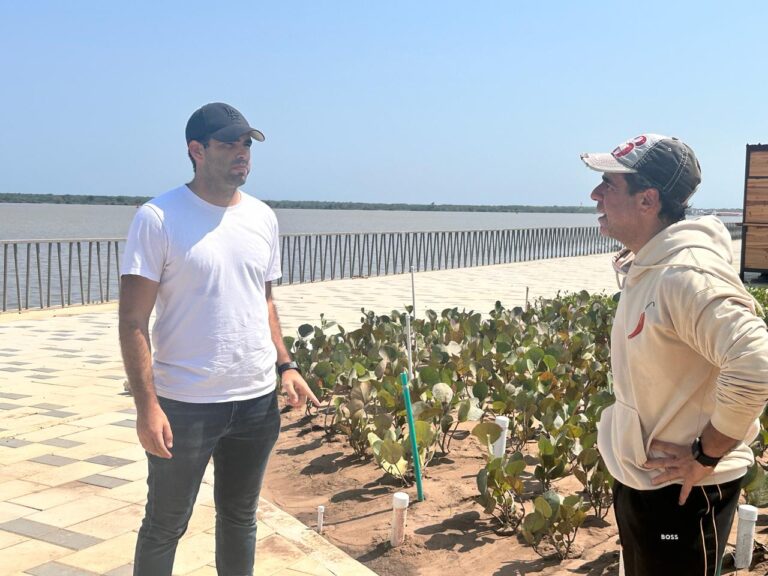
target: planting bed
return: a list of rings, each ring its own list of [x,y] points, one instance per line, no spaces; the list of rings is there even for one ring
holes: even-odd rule
[[[615,302],[609,297],[581,292],[507,311],[500,303],[483,320],[478,313],[448,309],[413,321],[414,347],[413,411],[416,419],[414,437],[424,470],[424,501],[419,502],[413,481],[412,446],[405,416],[407,404],[400,379],[408,364],[405,314],[397,311],[381,316],[362,310],[361,325],[349,332],[321,318],[320,326],[303,325],[286,343],[324,406],[320,414],[309,418],[303,410],[284,412],[282,432],[268,469],[263,496],[314,528],[319,504],[325,506],[325,538],[382,576],[407,575],[441,576],[448,571],[485,575],[618,574],[619,544],[610,501],[610,478],[595,447],[596,426],[603,408],[612,402],[608,341]],[[762,462],[751,469],[745,496],[760,507],[768,503],[768,467],[762,458],[768,445],[768,412],[761,419],[762,429],[752,449]],[[405,544],[393,549],[389,542],[392,494],[405,490],[411,497]],[[500,432],[493,415],[510,416],[510,441],[504,459],[489,455],[489,445]],[[768,543],[768,516],[758,517],[758,542]],[[768,557],[760,553],[750,574],[768,574]],[[762,303],[768,295],[753,292]],[[727,560],[724,573],[734,572]],[[735,544],[735,526],[728,543]]]
[[[561,562],[543,559],[517,535],[506,536],[495,533],[493,521],[474,500],[478,493],[475,478],[484,463],[483,449],[475,437],[465,433],[455,438],[449,458],[431,462],[424,480],[425,501],[416,503],[416,486],[404,488],[369,461],[360,461],[343,441],[329,441],[321,430],[297,411],[283,413],[283,429],[270,463],[262,495],[309,526],[315,527],[317,505],[325,505],[325,538],[381,576],[443,576],[451,574],[491,575],[495,576],[577,574],[593,576],[618,574],[618,538],[612,512],[602,522],[590,516],[578,533],[575,546],[582,556]],[[405,546],[393,549],[389,544],[392,493],[403,489],[411,496]],[[759,542],[768,543],[768,517],[762,509],[757,528]],[[566,493],[579,490],[580,484],[571,477],[555,482],[555,487]],[[768,564],[760,563],[749,572],[741,570],[738,574],[765,575],[768,571]],[[735,532],[728,542],[735,545]]]

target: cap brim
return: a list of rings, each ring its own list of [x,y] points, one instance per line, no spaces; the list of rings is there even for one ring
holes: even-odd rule
[[[254,129],[250,132],[252,138],[260,142],[264,142],[265,138],[265,137],[261,131]]]
[[[249,126],[228,126],[211,134],[210,138],[223,142],[233,142],[239,139],[245,134],[249,134],[251,138],[260,142],[264,142],[265,138],[262,132]]]
[[[611,153],[583,153],[581,156],[582,161],[590,168],[596,171],[612,173],[637,173],[637,170],[628,167],[619,162]]]

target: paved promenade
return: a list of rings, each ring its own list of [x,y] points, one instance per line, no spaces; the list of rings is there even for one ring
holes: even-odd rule
[[[0,575],[70,576],[103,575],[124,576],[132,573],[132,554],[146,496],[146,460],[135,436],[135,413],[131,397],[123,393],[124,374],[119,354],[116,304],[0,315]],[[524,304],[526,297],[552,296],[559,291],[615,292],[616,286],[609,255],[601,255],[415,274],[416,312],[456,307],[487,313],[498,299],[507,307]],[[301,323],[319,323],[321,313],[347,327],[359,322],[361,308],[383,314],[411,303],[411,275],[403,275],[276,287],[275,294],[285,334],[293,334]],[[363,576],[373,573],[294,519],[262,499],[259,512],[257,566],[259,575]],[[179,547],[174,574],[213,576],[214,514],[210,469],[200,492],[190,526]]]

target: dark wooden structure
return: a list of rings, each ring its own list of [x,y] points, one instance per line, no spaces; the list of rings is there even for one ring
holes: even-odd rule
[[[745,272],[756,272],[768,275],[768,145],[759,144],[755,145],[747,145],[746,158],[743,217],[743,231],[741,253],[741,276],[743,281]]]

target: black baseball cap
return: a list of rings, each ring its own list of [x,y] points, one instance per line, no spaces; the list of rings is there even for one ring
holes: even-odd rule
[[[189,119],[186,126],[186,139],[187,143],[193,140],[206,143],[211,138],[223,142],[234,142],[247,133],[255,140],[262,142],[266,139],[262,132],[251,127],[247,121],[237,109],[225,103],[209,103],[196,110]]]
[[[661,194],[683,201],[688,199],[695,191],[701,181],[701,171],[699,163],[692,149],[686,144],[677,138],[654,134],[643,134],[625,142],[617,147],[610,153],[585,153],[581,155],[582,161],[591,169],[602,172],[615,173],[637,173],[655,185]]]

